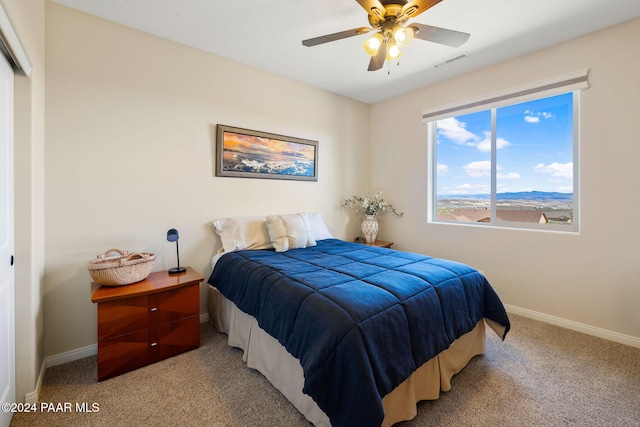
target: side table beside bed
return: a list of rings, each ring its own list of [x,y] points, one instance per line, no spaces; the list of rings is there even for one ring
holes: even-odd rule
[[[94,282],[91,285],[91,301],[98,304],[98,382],[200,347],[199,285],[205,278],[188,266],[184,273],[170,275],[168,271],[152,272],[144,281],[122,286],[102,286]]]

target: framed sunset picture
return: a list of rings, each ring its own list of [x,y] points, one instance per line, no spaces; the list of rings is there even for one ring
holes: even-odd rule
[[[216,151],[217,155],[216,168],[216,176],[281,179],[294,180],[317,181],[318,142],[309,140],[222,125],[217,125]]]

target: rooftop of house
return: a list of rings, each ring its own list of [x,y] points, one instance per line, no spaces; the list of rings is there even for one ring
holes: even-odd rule
[[[498,209],[496,213],[497,219],[503,221],[537,223],[549,223],[548,218],[544,212],[535,210],[518,210]],[[448,220],[464,222],[489,222],[491,215],[490,209],[458,208],[449,213],[437,215],[439,220]]]

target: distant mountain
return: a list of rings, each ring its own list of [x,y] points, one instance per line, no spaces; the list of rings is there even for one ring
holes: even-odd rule
[[[544,202],[553,201],[562,201],[571,202],[573,199],[573,193],[548,192],[532,191],[530,192],[516,192],[498,193],[496,197],[500,200],[532,200]]]
[[[497,200],[521,200],[545,202],[557,201],[572,202],[573,200],[573,193],[548,192],[534,191],[529,192],[515,192],[497,193]],[[471,199],[486,200],[490,199],[490,194],[476,194],[474,195],[440,195],[438,199]]]

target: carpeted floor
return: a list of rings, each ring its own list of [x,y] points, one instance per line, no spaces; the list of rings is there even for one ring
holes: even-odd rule
[[[452,391],[442,394],[439,400],[420,403],[415,420],[399,423],[397,427],[455,426],[640,426],[640,349],[626,346],[510,314],[513,328],[503,343],[488,328],[486,354],[474,358],[466,368],[452,380]],[[216,332],[209,323],[201,325],[201,348],[100,383],[96,382],[97,364],[95,356],[46,369],[37,413],[19,413],[14,415],[11,426],[237,426],[306,426],[310,425],[281,394],[272,387],[261,374],[246,367],[240,351],[226,345],[226,335]],[[83,406],[95,412],[77,412]]]

